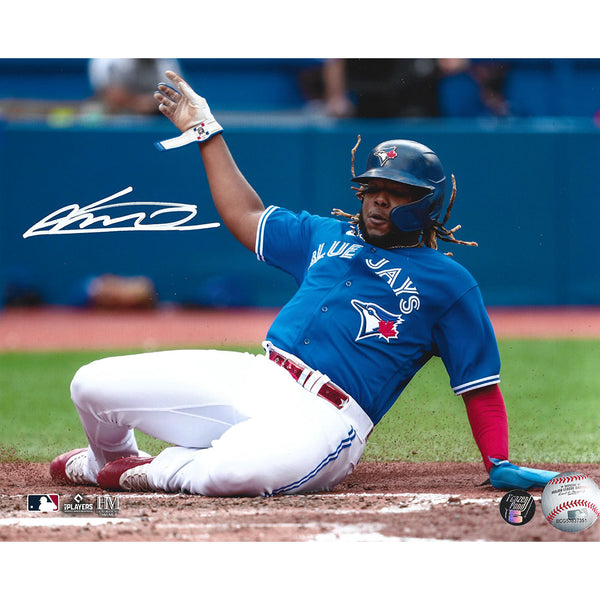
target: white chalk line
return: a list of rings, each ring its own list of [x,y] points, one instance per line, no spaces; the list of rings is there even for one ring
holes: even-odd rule
[[[223,527],[215,527],[214,523],[189,523],[185,525],[186,530],[218,529],[222,531],[257,529],[282,529],[286,528],[293,529],[296,537],[300,540],[308,542],[371,541],[376,542],[418,541],[427,542],[441,542],[450,540],[427,538],[388,536],[378,532],[383,528],[384,524],[374,523],[351,525],[338,523],[308,522],[299,523],[295,522],[279,522],[277,523],[229,524],[223,524]],[[182,529],[180,525],[173,523],[157,524],[156,528],[167,530],[172,529],[180,531]],[[312,529],[329,529],[329,531],[314,534],[303,531]],[[209,532],[205,536],[209,538]]]
[[[13,517],[0,519],[0,527],[5,526],[13,526],[30,528],[37,527],[59,528],[62,527],[74,527],[97,526],[109,524],[117,524],[129,523],[133,519],[124,518],[83,517],[51,517],[47,518],[39,517]]]

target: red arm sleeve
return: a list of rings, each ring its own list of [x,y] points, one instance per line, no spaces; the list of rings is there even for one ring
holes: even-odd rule
[[[474,438],[480,451],[486,468],[489,473],[492,466],[489,457],[508,461],[508,427],[506,411],[502,394],[498,385],[492,385],[473,390],[462,395],[465,404],[468,417]]]

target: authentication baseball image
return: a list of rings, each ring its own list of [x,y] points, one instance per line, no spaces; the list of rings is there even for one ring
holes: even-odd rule
[[[570,532],[579,532],[591,527],[597,519],[600,513],[600,489],[592,478],[582,473],[576,472],[565,472],[551,479],[542,491],[541,504],[543,513],[550,524],[561,531]]]

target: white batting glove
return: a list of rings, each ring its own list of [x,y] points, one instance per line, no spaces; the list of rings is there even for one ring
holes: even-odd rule
[[[177,89],[163,83],[158,83],[158,91],[153,94],[158,103],[160,112],[169,118],[177,128],[184,132],[180,136],[155,143],[156,147],[161,151],[179,147],[194,142],[204,142],[214,135],[223,131],[223,129],[213,116],[205,99],[194,92],[187,82],[173,71],[166,71],[166,75],[173,83]]]

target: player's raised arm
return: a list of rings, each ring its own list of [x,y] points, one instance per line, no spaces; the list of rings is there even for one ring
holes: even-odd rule
[[[158,90],[154,95],[159,104],[159,109],[183,133],[176,138],[156,143],[157,147],[163,151],[190,143],[200,142],[200,149],[214,203],[227,228],[247,248],[254,251],[258,222],[264,209],[261,199],[244,177],[237,166],[222,136],[222,128],[214,118],[205,99],[195,93],[189,85],[178,75],[170,70],[165,73],[175,87],[162,83],[158,84]]]

